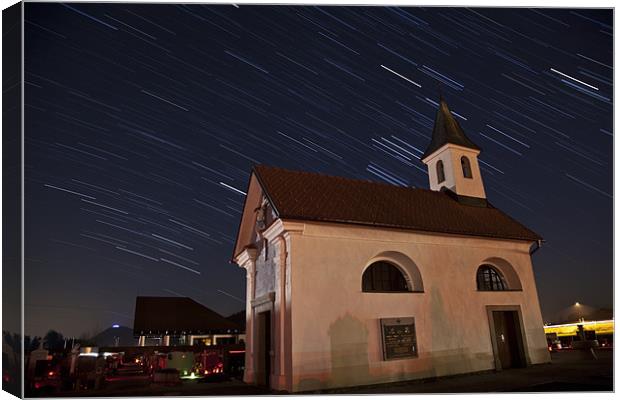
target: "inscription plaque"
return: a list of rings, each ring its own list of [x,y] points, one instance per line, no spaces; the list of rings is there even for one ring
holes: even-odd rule
[[[407,358],[418,357],[418,352],[415,331],[414,317],[405,317],[403,318],[388,318],[380,319],[381,330],[382,334],[383,352],[383,356],[384,360],[389,360]]]

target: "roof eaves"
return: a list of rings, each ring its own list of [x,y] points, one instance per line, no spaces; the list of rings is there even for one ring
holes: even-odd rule
[[[508,214],[504,212],[500,209],[493,206],[487,199],[487,205],[495,209],[507,218],[509,219],[526,230],[532,233],[536,238],[535,240],[539,240],[544,241],[544,239],[541,235],[527,227],[512,217]]]
[[[240,219],[239,217],[239,222],[237,230],[237,234],[235,240],[234,246],[233,247],[231,259],[230,258],[229,263],[234,263],[235,258],[239,254],[235,254],[235,249],[237,248],[237,244],[239,239],[239,235],[241,230],[241,228],[243,221],[243,214]],[[242,214],[245,209],[247,201],[249,190],[251,183],[252,178],[252,174],[251,173],[247,184],[243,206],[241,210],[242,210]],[[254,167],[252,172],[256,175],[254,171]]]
[[[366,221],[344,220],[333,218],[328,218],[301,216],[288,215],[286,216],[280,216],[281,219],[305,221],[330,222],[330,223],[347,224],[366,226],[390,228],[415,231],[430,233],[440,233],[467,236],[499,239],[512,240],[532,241],[543,240],[540,236],[534,232],[524,227],[527,230],[534,234],[531,236],[513,236],[497,234],[474,233],[457,230],[443,229],[444,230],[434,229],[430,229],[412,226],[384,223],[377,223]]]
[[[265,196],[270,203],[276,216],[276,217],[280,217],[280,213],[279,211],[276,203],[272,198],[268,191],[263,179],[260,174],[259,169],[261,165],[258,165],[254,166],[253,171]]]

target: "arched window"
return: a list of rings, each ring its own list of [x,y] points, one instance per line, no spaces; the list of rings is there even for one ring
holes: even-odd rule
[[[464,178],[473,178],[470,162],[468,158],[466,156],[462,156],[461,159],[461,164]]]
[[[406,279],[401,271],[393,265],[384,261],[378,261],[369,266],[363,273],[362,282],[362,292],[404,292],[409,291]]]
[[[500,272],[493,267],[489,265],[483,265],[478,268],[477,274],[477,289],[480,291],[501,291],[508,290],[506,283]]]
[[[439,160],[436,165],[437,178],[438,184],[444,182],[445,180],[445,175],[443,162],[440,160]]]

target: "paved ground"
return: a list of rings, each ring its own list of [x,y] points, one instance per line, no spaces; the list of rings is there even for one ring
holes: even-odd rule
[[[488,372],[465,375],[379,385],[324,391],[319,393],[348,394],[412,393],[472,393],[505,392],[552,392],[575,391],[613,391],[613,352],[609,350],[597,352],[598,360],[595,360],[581,352],[571,351],[552,353],[552,364],[536,365],[529,368],[523,368],[507,370],[500,372]]]
[[[552,353],[552,364],[538,365],[528,368],[516,369],[499,372],[490,372],[414,381],[312,392],[307,394],[368,394],[391,393],[465,393],[490,392],[609,391],[613,391],[613,354],[610,350],[598,351],[598,361],[585,356],[580,352],[572,351]],[[170,386],[156,385],[144,380],[109,382],[103,390],[59,393],[54,396],[109,396],[214,396],[271,394],[266,389],[244,384],[237,380],[212,379],[208,381],[185,381],[179,386]]]

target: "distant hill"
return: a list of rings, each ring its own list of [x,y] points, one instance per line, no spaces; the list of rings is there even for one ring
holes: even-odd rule
[[[133,333],[133,329],[124,326],[120,326],[117,328],[111,327],[101,332],[91,339],[90,341],[94,343],[99,347],[124,346],[133,346],[137,345],[138,340],[134,337]]]

